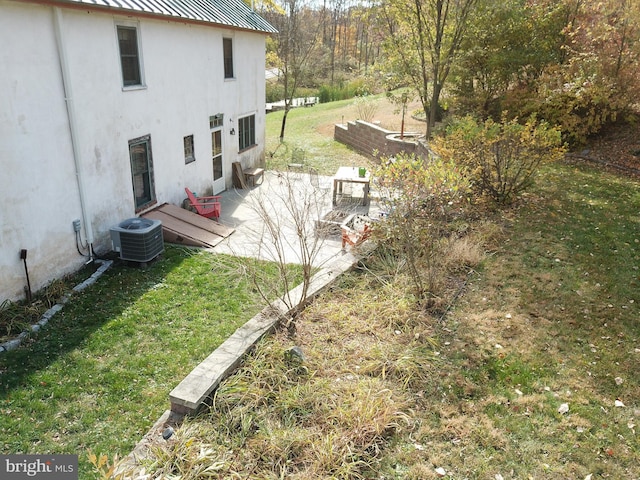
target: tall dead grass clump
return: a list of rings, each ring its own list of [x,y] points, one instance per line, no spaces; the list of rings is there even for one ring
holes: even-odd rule
[[[291,340],[283,333],[273,338],[265,339],[256,349],[243,367],[222,383],[215,394],[211,408],[199,417],[187,420],[165,447],[156,452],[152,471],[168,476],[177,475],[184,479],[209,477],[216,478],[354,478],[366,478],[366,474],[375,464],[388,438],[407,424],[406,410],[408,403],[404,396],[387,388],[382,379],[357,374],[336,378],[319,375],[321,367],[313,362],[318,355],[309,354],[304,361],[292,360],[287,354]]]
[[[450,271],[457,271],[477,267],[485,257],[485,252],[481,245],[474,241],[474,239],[469,237],[464,237],[460,238],[454,237],[447,240],[443,248],[444,252],[443,259],[443,269],[445,272]]]

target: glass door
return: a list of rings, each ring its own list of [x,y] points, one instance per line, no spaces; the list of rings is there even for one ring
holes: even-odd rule
[[[213,193],[216,194],[225,190],[225,183],[223,167],[222,142],[222,129],[211,130],[212,152],[213,182]]]

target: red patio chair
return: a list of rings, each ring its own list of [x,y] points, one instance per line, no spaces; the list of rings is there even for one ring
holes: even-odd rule
[[[212,196],[196,197],[188,188],[184,188],[186,193],[191,207],[193,207],[198,214],[206,218],[218,220],[220,216],[221,212],[220,196]]]
[[[365,224],[363,229],[359,231],[353,229],[346,226],[342,226],[342,250],[344,250],[347,244],[353,247],[358,247],[370,237],[372,232],[371,227],[367,224]]]

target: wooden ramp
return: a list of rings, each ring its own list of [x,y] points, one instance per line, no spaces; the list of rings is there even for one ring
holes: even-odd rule
[[[142,217],[160,220],[162,221],[163,237],[165,242],[183,245],[205,247],[213,247],[222,241],[234,232],[234,229],[210,220],[190,211],[170,204],[165,203],[142,215]]]

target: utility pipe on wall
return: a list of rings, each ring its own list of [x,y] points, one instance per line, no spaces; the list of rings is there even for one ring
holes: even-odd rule
[[[77,183],[79,191],[80,205],[83,218],[86,237],[89,248],[89,254],[92,260],[94,256],[93,247],[94,240],[90,213],[87,205],[80,153],[78,142],[79,135],[78,135],[75,109],[73,101],[72,86],[71,77],[66,52],[63,25],[62,11],[57,7],[53,7],[54,13],[54,23],[56,39],[61,71],[66,106],[70,131]]]

